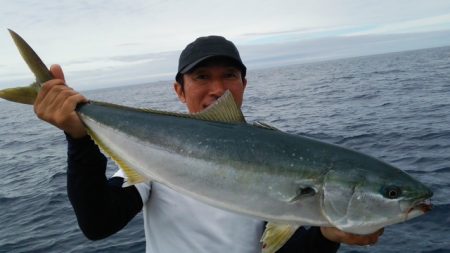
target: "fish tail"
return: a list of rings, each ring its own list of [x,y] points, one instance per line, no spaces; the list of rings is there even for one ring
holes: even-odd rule
[[[0,91],[0,97],[7,100],[20,103],[29,104],[33,104],[42,84],[47,81],[53,79],[53,77],[49,70],[39,57],[23,38],[13,31],[8,29],[16,46],[25,62],[36,77],[36,81],[29,86],[12,88],[5,89]]]
[[[52,74],[40,58],[36,53],[23,38],[13,31],[8,29],[12,38],[22,57],[30,69],[36,77],[36,81],[39,85],[54,78]]]
[[[14,102],[26,104],[30,104],[30,105],[34,104],[36,97],[40,88],[38,84],[36,83],[30,84],[32,85],[21,87],[9,88],[1,90],[0,91],[0,98]]]

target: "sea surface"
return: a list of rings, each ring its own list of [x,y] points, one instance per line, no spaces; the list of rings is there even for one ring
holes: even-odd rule
[[[339,252],[450,252],[450,47],[430,49],[329,61],[249,71],[243,111],[249,121],[260,120],[290,133],[305,135],[361,151],[381,159],[401,168],[432,188],[434,195],[432,201],[434,208],[430,213],[408,222],[387,227],[383,235],[374,247],[342,246]],[[66,192],[66,141],[61,131],[36,119],[30,106],[0,101],[0,252],[144,252],[145,248],[143,224],[141,213],[123,230],[107,239],[93,242],[86,239],[79,229]],[[140,107],[148,107],[176,111],[185,111],[184,106],[175,98],[171,81],[83,92],[89,98]],[[117,167],[110,161],[107,175],[113,174]]]

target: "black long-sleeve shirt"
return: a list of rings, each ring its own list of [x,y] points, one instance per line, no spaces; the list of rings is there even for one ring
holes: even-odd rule
[[[94,143],[89,137],[78,139],[73,139],[67,136],[68,144],[68,169],[67,186],[69,199],[74,209],[80,227],[86,237],[92,240],[98,240],[109,236],[115,233],[121,229],[142,209],[143,205],[142,200],[135,186],[122,187],[123,179],[115,177],[107,179],[105,175],[107,160]],[[319,253],[337,252],[340,244],[332,242],[323,237],[318,227],[313,227],[306,229],[302,227],[295,232],[295,233],[289,240],[278,252],[284,253],[291,252],[321,252]]]

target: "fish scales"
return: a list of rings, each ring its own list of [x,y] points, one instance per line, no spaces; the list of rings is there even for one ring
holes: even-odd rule
[[[291,135],[282,132],[265,129],[243,123],[237,124],[204,121],[168,115],[154,114],[138,110],[112,108],[102,105],[90,104],[82,107],[79,112],[85,122],[97,132],[104,132],[109,129],[110,134],[102,136],[122,159],[131,161],[133,168],[149,178],[156,180],[210,204],[223,208],[259,217],[264,216],[267,220],[296,222],[304,224],[317,223],[319,218],[323,224],[328,224],[320,211],[317,198],[313,208],[307,208],[307,203],[286,204],[297,195],[300,186],[320,183],[321,171],[307,164],[310,160],[297,158],[304,155],[296,139]],[[299,209],[311,214],[299,212]]]

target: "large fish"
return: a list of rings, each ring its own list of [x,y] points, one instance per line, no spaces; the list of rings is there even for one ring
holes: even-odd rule
[[[154,180],[185,194],[216,207],[251,216],[270,222],[264,234],[264,251],[275,252],[299,225],[331,226],[347,232],[358,234],[369,234],[389,225],[405,221],[423,214],[432,208],[428,200],[433,194],[429,188],[399,169],[367,155],[342,147],[305,137],[286,133],[264,124],[248,125],[229,91],[215,103],[201,113],[189,114],[166,112],[149,109],[140,109],[93,101],[78,107],[77,111],[94,141],[127,173],[130,184],[146,180]],[[0,91],[0,97],[19,102],[32,104],[41,84],[52,78],[50,72],[29,46],[14,32],[10,31],[23,57],[36,76],[36,82],[30,86]]]

